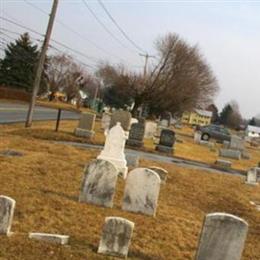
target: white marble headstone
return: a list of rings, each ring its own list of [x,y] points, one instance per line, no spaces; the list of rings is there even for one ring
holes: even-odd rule
[[[150,215],[155,216],[160,189],[160,185],[161,181],[159,175],[155,171],[145,168],[137,168],[131,171],[130,171],[127,177],[123,200],[122,209],[128,211]]]
[[[106,160],[111,162],[117,167],[118,171],[122,174],[125,179],[126,177],[128,168],[127,167],[127,162],[125,156],[124,150],[126,141],[127,140],[127,136],[120,123],[118,122],[115,126],[110,129],[106,136],[106,139],[104,147],[100,154],[97,158],[98,159]]]
[[[12,223],[14,212],[16,202],[12,198],[5,196],[1,195],[0,198],[0,235],[9,235],[10,233]]]
[[[241,258],[247,234],[248,228],[248,224],[242,219],[233,215],[224,213],[213,213],[206,216],[200,238],[197,254],[195,260],[240,260]]]
[[[82,182],[80,195],[79,197],[79,201],[89,203],[106,207],[113,207],[113,199],[117,182],[118,172],[117,168],[111,162],[103,160],[93,160],[86,168],[84,173],[84,177]]]

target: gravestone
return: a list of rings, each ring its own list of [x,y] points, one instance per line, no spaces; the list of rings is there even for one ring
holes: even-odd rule
[[[143,123],[135,123],[133,124],[132,125],[129,134],[128,140],[127,140],[126,144],[130,146],[138,147],[142,147],[143,145],[144,134],[145,128]]]
[[[227,169],[231,168],[232,164],[230,161],[225,160],[217,159],[215,163],[215,167],[216,166],[220,168]]]
[[[125,132],[130,130],[131,121],[131,117],[132,117],[130,112],[121,110],[117,110],[113,112],[111,117],[110,126],[109,128],[111,129],[112,128],[118,123],[116,122],[120,122],[121,126]]]
[[[130,126],[133,126],[131,125],[139,122],[138,119],[134,118],[131,118],[130,122]]]
[[[127,166],[130,167],[138,167],[139,165],[139,161],[140,157],[138,155],[134,154],[127,154],[126,156]]]
[[[1,195],[0,198],[0,235],[7,235],[7,236],[11,234],[10,232],[13,218],[16,201],[11,198],[6,196]]]
[[[254,185],[258,185],[258,170],[259,168],[257,167],[253,167],[255,168],[251,168],[247,173],[246,180],[246,184]]]
[[[106,207],[113,207],[113,200],[117,181],[118,173],[117,169],[111,162],[103,160],[93,160],[86,168],[84,172],[84,177],[82,182],[80,195],[78,200],[81,202],[89,203]]]
[[[94,129],[96,115],[92,113],[82,113],[81,116],[78,127],[75,130],[75,135],[81,137],[87,137],[87,138],[91,137],[95,134]]]
[[[230,143],[229,148],[235,150],[240,150],[240,151],[244,150],[244,140],[240,137],[235,135],[231,135],[231,139]]]
[[[166,184],[167,177],[168,173],[168,171],[160,167],[154,166],[149,167],[149,169],[153,171],[154,171],[159,175],[161,182],[161,184]]]
[[[156,212],[158,198],[160,190],[160,183],[161,183],[159,175],[155,172],[149,169],[145,168],[137,168],[131,171],[130,171],[127,177],[126,182],[124,193],[122,208],[123,210],[155,216]]]
[[[223,143],[223,147],[224,149],[228,149],[230,146],[230,142],[226,140],[224,140]]]
[[[170,127],[169,126],[169,121],[165,119],[163,119],[159,122],[159,126],[166,128]]]
[[[196,260],[240,260],[241,258],[247,234],[248,228],[248,224],[242,219],[230,214],[220,213],[214,213],[208,214],[205,218],[204,223],[200,237],[199,245],[196,257]]]
[[[222,148],[224,149],[220,149],[219,152],[219,156],[232,159],[240,160],[241,158],[241,151],[237,150],[227,149]]]
[[[69,236],[65,235],[54,234],[40,233],[29,233],[29,237],[30,239],[34,239],[36,240],[48,242],[57,244],[64,245],[68,244],[69,240]]]
[[[106,132],[109,128],[111,119],[111,114],[106,112],[105,111],[102,115],[101,122],[101,128],[105,130]]]
[[[250,160],[251,158],[251,156],[248,150],[245,149],[241,151],[241,155],[242,159],[245,159]]]
[[[157,129],[157,125],[156,122],[151,121],[147,121],[145,124],[145,131],[144,138],[153,138],[153,137],[156,133]]]
[[[112,162],[117,168],[120,174],[122,174],[124,178],[126,178],[127,170],[128,170],[127,165],[127,163],[124,152],[125,144],[127,138],[125,133],[123,129],[122,128],[120,123],[117,123],[114,127],[110,129],[106,136],[105,144],[103,149],[100,154],[97,158],[98,159],[106,160]]]
[[[103,227],[100,243],[99,244],[98,253],[109,255],[117,257],[122,257],[126,258],[127,256],[133,231],[134,227],[134,223],[126,219],[118,217],[106,217],[105,219],[105,223]]]
[[[194,142],[198,144],[200,144],[201,140],[201,132],[200,131],[196,131],[194,134]]]
[[[161,132],[159,144],[156,146],[156,150],[162,152],[172,154],[173,152],[173,146],[175,142],[175,132],[171,130],[167,129],[163,129]]]

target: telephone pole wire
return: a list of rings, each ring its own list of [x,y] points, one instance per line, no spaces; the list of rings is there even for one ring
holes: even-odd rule
[[[34,83],[33,90],[30,103],[29,106],[25,127],[31,127],[32,123],[33,114],[37,96],[40,84],[43,68],[45,60],[46,54],[48,48],[52,30],[56,13],[58,5],[58,0],[53,0],[52,10],[51,11],[47,29],[45,36],[45,37],[40,55],[39,61],[37,67]]]

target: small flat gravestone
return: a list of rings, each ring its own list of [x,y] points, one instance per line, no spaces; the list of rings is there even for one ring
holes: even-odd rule
[[[40,233],[29,233],[29,237],[30,239],[34,239],[36,240],[48,242],[57,244],[64,245],[68,244],[69,240],[69,236],[65,235],[54,234]]]
[[[92,113],[82,113],[81,116],[78,127],[75,130],[75,135],[81,137],[87,137],[87,138],[91,137],[95,134],[94,129],[96,115]]]
[[[126,219],[118,217],[107,217],[105,220],[105,225],[104,223],[101,239],[99,244],[98,253],[109,255],[117,257],[122,257],[126,258],[127,256],[133,231],[134,227],[134,223]]]
[[[144,143],[143,143],[145,127],[143,123],[133,123],[130,130],[128,139],[126,143],[127,145],[137,147],[142,147]]]
[[[152,166],[148,168],[153,171],[154,171],[159,175],[161,182],[161,184],[166,184],[167,177],[168,173],[168,171],[160,167]]]
[[[113,112],[111,117],[110,126],[109,128],[111,129],[113,127],[119,122],[124,131],[128,131],[130,130],[131,122],[131,117],[132,117],[130,112],[121,110],[117,110]]]
[[[80,193],[79,200],[81,202],[89,203],[106,207],[113,207],[113,199],[115,191],[117,181],[118,173],[117,169],[111,162],[103,160],[94,160],[86,167]]]
[[[205,218],[204,223],[200,237],[199,246],[195,260],[240,260],[243,251],[244,245],[246,239],[248,228],[248,224],[242,219],[230,214],[222,213],[214,213],[208,214]]]
[[[253,167],[255,168],[251,168],[247,173],[246,182],[246,184],[254,185],[258,185],[258,170],[260,173],[260,168],[257,167]]]
[[[159,175],[156,172],[146,168],[137,168],[131,171],[130,171],[127,177],[126,182],[124,193],[122,208],[123,210],[155,216],[160,189],[160,183],[161,183]]]
[[[215,166],[216,166],[220,168],[225,168],[223,169],[230,168],[231,168],[232,164],[230,161],[218,159],[217,161],[216,159]]]
[[[175,142],[175,132],[171,130],[167,129],[163,129],[161,132],[159,144],[156,146],[156,150],[162,152],[170,154],[174,153],[173,152],[173,146]]]
[[[13,218],[16,201],[11,198],[6,196],[1,195],[0,198],[0,235],[7,235],[7,236],[11,234],[10,232]]]
[[[220,149],[219,152],[219,156],[227,158],[240,160],[241,158],[241,151],[237,150],[227,149],[222,148],[224,149]]]
[[[120,174],[122,174],[125,179],[128,169],[124,151],[126,139],[127,139],[126,134],[122,128],[120,123],[117,123],[114,127],[110,129],[106,136],[105,144],[103,149],[100,154],[97,158],[98,159],[106,160],[112,162],[117,168]]]
[[[2,150],[4,151],[0,151],[0,156],[7,157],[19,157],[23,156],[23,153],[19,152],[20,151],[10,150]]]

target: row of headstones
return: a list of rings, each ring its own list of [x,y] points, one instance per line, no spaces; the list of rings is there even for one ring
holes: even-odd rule
[[[167,175],[167,171],[158,167],[152,167],[150,168],[137,168],[129,172],[127,175],[122,205],[122,210],[155,216],[160,189],[160,184],[166,183]],[[98,159],[92,161],[86,168],[84,172],[84,177],[82,182],[80,195],[78,201],[106,207],[113,207],[113,200],[116,189],[116,187],[119,171],[117,167],[112,162]]]
[[[242,254],[248,230],[248,223],[242,219],[230,214],[220,213],[213,213],[207,215],[204,220],[204,224],[201,233],[199,241],[198,248],[195,259],[200,260],[237,260],[241,259]],[[98,253],[120,257],[127,257],[134,228],[134,223],[126,219],[118,217],[107,217],[104,224],[98,249]],[[14,214],[15,202],[13,199],[5,196],[0,196],[0,235],[10,235],[10,231]],[[29,233],[29,238],[50,242],[62,244],[68,244],[69,240],[69,236],[53,234],[39,233]]]
[[[117,122],[120,122],[121,126],[125,132],[129,132],[129,136],[127,136],[127,145],[137,147],[142,147],[144,142],[145,135],[154,135],[157,130],[157,124],[154,122],[147,122],[147,126],[144,120],[137,120],[131,117],[131,113],[127,111],[117,110],[111,115],[105,112],[102,117],[101,122],[102,127],[107,135],[108,130],[115,126]],[[92,113],[82,113],[78,126],[75,130],[75,135],[82,137],[91,137],[95,134],[94,129],[96,115]],[[168,129],[161,129],[160,134],[159,140],[159,144],[156,146],[156,150],[167,153],[172,153],[175,140],[175,134],[172,130]]]

